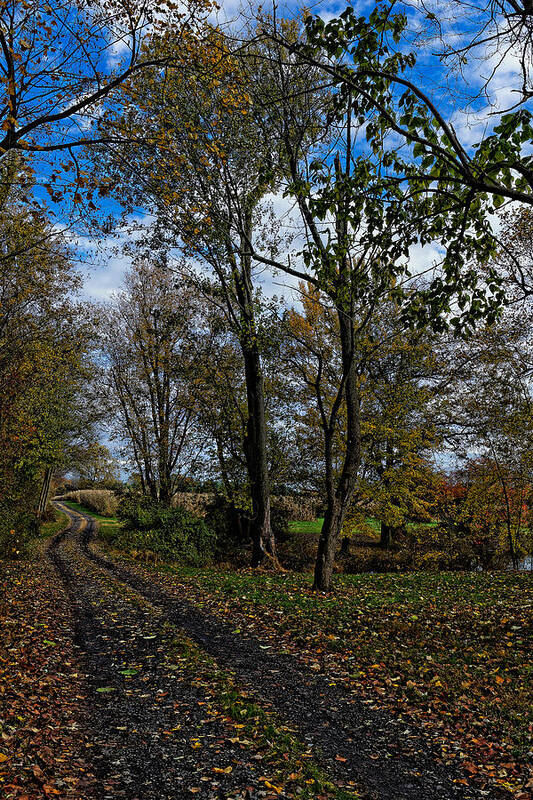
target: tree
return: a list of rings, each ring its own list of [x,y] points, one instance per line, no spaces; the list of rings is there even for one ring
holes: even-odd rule
[[[462,73],[473,62],[483,59],[487,68],[478,78],[482,84],[470,88],[475,97],[481,95],[486,102],[491,102],[492,84],[501,65],[511,58],[519,68],[515,71],[520,74],[521,84],[516,86],[511,106],[515,108],[532,97],[532,83],[531,60],[533,40],[530,10],[527,1],[515,0],[503,0],[488,4],[473,4],[459,0],[453,0],[446,10],[431,2],[421,3],[420,10],[425,16],[415,39],[415,43],[429,44],[439,59],[451,70]],[[456,21],[459,16],[462,20],[461,31],[457,30]],[[455,35],[450,35],[453,27]]]
[[[70,455],[69,471],[77,474],[79,487],[83,488],[82,484],[88,484],[89,487],[116,483],[119,479],[119,465],[112,455],[108,447],[96,441],[91,441],[79,445],[75,450],[71,450]]]
[[[393,2],[376,6],[368,18],[358,16],[350,6],[337,18],[325,23],[319,16],[309,15],[306,20],[308,41],[304,44],[285,42],[303,62],[319,66],[343,94],[361,97],[374,114],[366,135],[371,147],[380,148],[384,137],[390,132],[400,137],[410,148],[411,159],[404,158],[398,150],[391,149],[383,164],[393,183],[406,185],[410,194],[418,194],[424,203],[429,196],[434,214],[447,212],[465,220],[482,206],[493,203],[497,208],[507,199],[533,204],[533,175],[527,146],[533,139],[532,114],[524,107],[504,113],[487,136],[472,147],[463,142],[439,105],[426,91],[416,71],[417,56],[415,50],[405,51],[400,45],[408,25],[408,16],[405,12],[395,13]],[[526,32],[524,53],[530,45],[529,27],[525,23],[528,15],[512,3],[494,4],[494,18],[508,19],[514,14],[521,30]],[[430,13],[430,19],[438,23],[438,11]],[[480,26],[479,35],[484,29],[486,19]],[[469,47],[468,34],[463,41]]]
[[[404,530],[408,521],[430,520],[434,479],[430,458],[437,446],[442,432],[437,429],[434,411],[442,393],[440,386],[444,369],[440,344],[430,329],[406,330],[397,307],[394,303],[383,303],[376,313],[363,346],[363,373],[365,378],[362,390],[362,436],[363,450],[361,472],[364,477],[358,490],[358,502],[364,501],[368,511],[381,521],[381,546],[387,548],[393,546],[396,532]]]
[[[485,456],[477,459],[470,459],[463,470],[465,485],[465,495],[457,510],[457,514],[454,521],[468,532],[484,566],[490,566],[495,555],[505,553],[509,556],[514,567],[518,566],[518,557],[528,545],[528,528],[530,520],[531,484],[531,462],[516,469],[515,465]]]
[[[229,54],[227,42],[218,31],[212,30],[207,46],[186,71],[165,71],[163,81],[159,72],[145,72],[143,79],[131,88],[129,103],[119,117],[106,119],[111,130],[137,142],[135,150],[119,154],[110,172],[120,178],[120,195],[153,207],[159,219],[158,231],[169,247],[182,246],[186,255],[201,263],[204,270],[216,276],[220,288],[218,300],[239,342],[244,366],[247,403],[246,432],[243,442],[252,504],[253,563],[257,565],[267,559],[276,564],[275,543],[270,521],[270,492],[264,374],[262,363],[263,334],[259,314],[259,295],[254,288],[254,260],[249,241],[266,239],[262,221],[265,213],[264,198],[275,189],[280,174],[279,153],[259,124],[260,107],[251,104],[241,60]],[[155,52],[170,47],[164,36],[160,43],[154,42]],[[138,176],[147,177],[135,192]]]
[[[492,270],[482,284],[471,260],[475,256],[488,257],[493,248],[482,202],[449,204],[445,213],[435,215],[431,187],[414,185],[402,192],[402,181],[392,180],[384,168],[399,163],[397,150],[387,148],[386,132],[396,130],[388,116],[382,126],[367,86],[351,85],[328,68],[328,60],[336,55],[328,49],[343,21],[328,28],[331,38],[321,38],[322,24],[314,18],[305,25],[309,40],[295,43],[271,30],[264,35],[273,43],[269,56],[272,70],[277,79],[276,91],[269,93],[257,82],[252,90],[269,116],[269,124],[283,153],[287,169],[285,193],[294,198],[303,223],[304,248],[286,258],[276,258],[253,247],[256,260],[313,284],[325,294],[337,314],[341,346],[341,366],[336,403],[346,405],[346,426],[343,464],[337,483],[330,489],[315,570],[315,588],[329,589],[338,538],[355,489],[361,454],[360,378],[354,356],[379,304],[386,298],[400,306],[402,319],[443,331],[450,323],[463,332],[484,314],[493,319],[502,297]],[[351,55],[364,76],[376,50],[386,61],[388,71],[401,81],[401,72],[411,61],[390,50],[386,37],[389,32],[398,41],[403,25],[402,20],[385,18],[377,9],[369,22],[357,20],[356,32],[359,37]],[[315,122],[313,160],[302,145],[310,126],[307,102],[295,103],[294,77],[304,63],[333,80],[329,103],[324,105],[320,124]],[[415,292],[409,264],[410,246],[437,239],[444,250],[442,268],[429,284],[419,281]],[[365,150],[357,146],[363,126],[371,143]],[[372,84],[372,91],[388,93],[386,84]],[[349,8],[342,20],[354,16]],[[317,81],[307,91],[312,96]]]
[[[125,279],[125,287],[102,313],[103,352],[106,365],[106,382],[114,411],[120,421],[118,435],[127,442],[140,478],[143,491],[166,505],[170,505],[180,472],[185,466],[189,470],[203,448],[195,424],[188,383],[191,379],[195,361],[195,327],[198,323],[199,303],[186,289],[178,293],[175,289],[173,273],[163,260],[147,260],[141,256]]]
[[[531,309],[523,303],[518,313],[510,309],[498,324],[482,329],[467,342],[458,347],[457,362],[463,366],[456,369],[451,385],[454,396],[454,403],[450,413],[450,429],[456,442],[460,443],[459,452],[474,464],[473,471],[479,478],[473,482],[479,490],[476,503],[480,504],[483,497],[482,485],[487,484],[487,498],[498,493],[498,513],[500,521],[505,523],[507,546],[511,559],[516,562],[521,523],[515,520],[520,517],[521,504],[528,501],[530,477],[533,464],[533,422],[530,380],[533,364],[530,343]],[[485,500],[486,513],[490,515],[490,501]]]
[[[212,460],[216,465],[213,470],[221,482],[226,499],[236,509],[246,509],[249,505],[249,492],[247,468],[244,452],[244,441],[246,434],[247,406],[246,389],[239,343],[224,314],[207,299],[202,315],[205,320],[205,339],[201,346],[203,357],[196,361],[194,377],[191,388],[194,395],[194,412],[200,426],[205,431]]]
[[[0,159],[13,150],[34,154],[66,150],[103,141],[98,132],[98,118],[102,103],[116,95],[123,83],[147,68],[169,62],[165,56],[152,60],[143,57],[142,47],[150,33],[164,25],[178,43],[185,44],[196,35],[201,21],[210,8],[209,3],[195,0],[179,9],[169,0],[159,0],[155,6],[142,0],[105,0],[95,3],[88,0],[78,0],[74,3],[59,1],[52,5],[42,0],[3,0],[0,6],[0,57],[2,108],[1,114],[3,137],[0,143]],[[49,183],[50,195],[58,191]]]
[[[376,309],[365,335],[358,342],[354,358],[359,379],[361,454],[354,494],[342,530],[344,536],[368,514],[375,516],[381,521],[382,545],[388,547],[392,545],[394,531],[402,527],[408,519],[427,517],[430,501],[431,472],[427,458],[438,442],[430,416],[438,377],[436,358],[431,349],[431,333],[404,330],[395,304],[384,302]],[[344,402],[337,402],[342,367],[338,323],[335,311],[312,285],[300,284],[300,294],[303,311],[289,310],[286,317],[289,336],[284,352],[285,360],[300,399],[298,440],[306,447],[312,447],[314,468],[324,465],[325,479],[331,483],[338,480],[344,457],[346,429],[346,408]],[[322,444],[317,440],[322,429]]]
[[[19,552],[46,507],[52,471],[62,460],[76,428],[75,404],[77,392],[84,375],[84,363],[90,346],[90,329],[69,295],[78,286],[78,279],[61,236],[54,232],[50,223],[42,211],[28,209],[14,190],[3,195],[0,222],[2,245],[0,279],[0,447],[2,451],[0,466],[0,502],[1,512],[0,546],[8,555]]]

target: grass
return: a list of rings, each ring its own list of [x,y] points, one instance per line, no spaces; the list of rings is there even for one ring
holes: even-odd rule
[[[294,533],[320,534],[323,524],[324,519],[321,517],[314,520],[300,521],[293,521],[289,522],[289,530]]]
[[[320,534],[325,519],[321,517],[314,520],[302,521],[293,521],[289,522],[289,528],[290,532],[300,534]],[[380,536],[380,522],[376,519],[368,516],[365,520],[366,524],[372,529],[376,536]]]
[[[513,786],[513,776],[526,764],[533,746],[531,719],[533,692],[533,667],[530,656],[530,632],[533,619],[533,584],[528,574],[508,573],[425,573],[337,576],[334,595],[321,595],[310,590],[309,576],[287,573],[277,575],[175,568],[176,590],[202,607],[272,640],[280,649],[289,651],[326,671],[333,670],[370,701],[398,713],[414,716],[419,724],[432,726],[449,752],[458,743],[480,772],[486,767],[488,777],[501,787]],[[500,764],[493,776],[494,763]]]

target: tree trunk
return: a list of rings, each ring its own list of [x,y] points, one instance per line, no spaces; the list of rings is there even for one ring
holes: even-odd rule
[[[393,527],[381,521],[380,538],[380,547],[384,549],[390,549],[393,544]]]
[[[163,480],[160,484],[159,491],[159,499],[160,503],[167,507],[171,507],[172,494],[170,484],[167,480]]]
[[[258,348],[253,343],[251,347],[243,346],[247,394],[248,417],[245,447],[250,483],[252,506],[252,517],[250,528],[253,545],[252,566],[259,566],[268,556],[276,560],[276,552],[270,517],[270,495],[264,389],[264,384]]]
[[[354,354],[354,336],[353,319],[350,308],[349,314],[339,311],[339,323],[342,353],[343,373],[345,379],[344,394],[346,405],[347,427],[346,448],[342,470],[335,492],[328,487],[327,506],[322,530],[319,540],[315,567],[313,588],[322,591],[330,591],[336,551],[343,523],[355,490],[358,469],[360,462],[360,423],[359,390]],[[326,447],[326,460],[332,457],[331,447]],[[326,464],[327,473],[331,475],[331,465]]]
[[[241,238],[241,250],[239,268],[234,262],[234,279],[239,308],[240,326],[239,338],[244,360],[248,415],[244,445],[249,480],[252,505],[252,517],[250,528],[253,546],[252,559],[252,566],[257,566],[269,558],[274,564],[278,565],[274,538],[271,526],[270,511],[270,493],[265,406],[264,385],[255,315],[252,279],[252,260],[249,244],[252,238],[252,215],[253,205],[245,209],[244,222],[244,234]]]
[[[52,467],[47,467],[44,474],[43,483],[40,495],[38,507],[37,512],[37,516],[39,520],[43,518],[47,506],[53,470]]]
[[[159,473],[159,501],[166,506],[170,508],[173,494],[173,485],[171,469],[168,464],[169,453],[168,442],[164,444],[167,448],[165,455],[167,459],[163,460],[160,456]]]
[[[330,591],[331,587],[331,581],[334,567],[336,550],[340,535],[344,516],[339,502],[336,502],[332,508],[327,508],[325,514],[323,525],[319,540],[314,575],[314,588],[323,591]]]

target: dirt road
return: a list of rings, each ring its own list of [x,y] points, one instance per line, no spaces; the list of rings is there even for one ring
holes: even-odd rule
[[[72,521],[68,529],[51,540],[46,553],[69,595],[75,619],[76,641],[85,665],[91,705],[89,724],[93,732],[92,763],[98,779],[97,797],[147,800],[167,798],[255,798],[293,796],[287,788],[269,781],[270,755],[259,733],[252,741],[238,735],[243,726],[231,719],[226,706],[217,707],[217,694],[207,680],[197,680],[170,657],[184,634],[198,649],[199,666],[206,655],[213,676],[229,675],[237,703],[241,694],[267,716],[268,725],[290,732],[301,749],[301,760],[308,771],[311,765],[338,787],[338,797],[359,797],[386,800],[448,800],[484,796],[459,782],[463,777],[444,764],[412,727],[374,709],[291,657],[265,647],[253,637],[232,631],[232,626],[169,594],[161,583],[111,560],[93,544],[94,526],[92,519],[62,507]],[[308,796],[336,796],[312,792],[313,780],[306,780]]]

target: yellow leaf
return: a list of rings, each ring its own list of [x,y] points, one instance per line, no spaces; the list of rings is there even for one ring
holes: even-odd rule
[[[277,794],[281,794],[282,790],[282,788],[278,787],[273,784],[271,784],[268,780],[264,780],[264,785],[268,788],[274,790]]]

